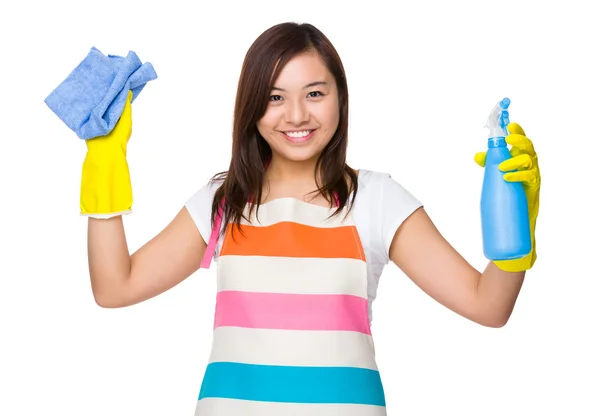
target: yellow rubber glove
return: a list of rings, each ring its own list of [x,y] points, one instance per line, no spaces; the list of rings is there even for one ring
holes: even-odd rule
[[[82,215],[98,218],[107,218],[131,212],[133,200],[129,170],[126,158],[126,149],[132,130],[131,106],[132,92],[129,91],[123,112],[119,120],[111,132],[106,135],[86,140],[87,153],[83,163],[80,196],[80,210]]]
[[[526,256],[520,259],[497,261],[494,262],[501,270],[514,272],[523,271],[530,269],[537,259],[535,239],[535,227],[539,209],[539,198],[541,182],[541,178],[538,163],[538,159],[533,144],[529,138],[527,138],[521,126],[516,123],[511,123],[506,127],[509,133],[506,138],[506,143],[512,146],[510,150],[512,158],[506,160],[499,165],[499,169],[504,172],[504,179],[509,182],[522,182],[528,202],[528,206],[532,248],[531,252]],[[475,155],[475,162],[482,167],[485,167],[486,152],[480,152]]]

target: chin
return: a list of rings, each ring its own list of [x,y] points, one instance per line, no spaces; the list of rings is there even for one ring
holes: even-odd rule
[[[291,151],[286,151],[279,154],[283,159],[288,160],[294,162],[306,162],[312,160],[316,160],[320,153],[321,152],[311,149],[295,149]]]

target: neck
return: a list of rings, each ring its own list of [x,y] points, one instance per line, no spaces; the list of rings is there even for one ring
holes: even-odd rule
[[[308,183],[315,184],[315,170],[317,158],[298,162],[294,161],[284,160],[280,157],[273,155],[272,159],[266,172],[265,178],[269,181],[282,182],[293,184]]]

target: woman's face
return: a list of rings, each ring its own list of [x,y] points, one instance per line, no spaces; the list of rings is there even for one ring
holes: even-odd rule
[[[339,111],[338,92],[334,77],[329,71],[317,53],[307,52],[296,56],[287,63],[276,80],[270,96],[266,112],[256,125],[260,133],[270,146],[274,157],[282,158],[291,161],[306,161],[317,157],[331,139],[337,128],[339,120]]]

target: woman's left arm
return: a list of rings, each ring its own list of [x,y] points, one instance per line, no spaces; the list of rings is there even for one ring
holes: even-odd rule
[[[390,259],[420,288],[438,302],[466,318],[485,326],[500,327],[506,323],[512,311],[524,279],[525,272],[505,272],[491,261],[482,274],[474,268],[453,248],[437,229],[424,209],[420,207],[399,227],[390,247]]]
[[[438,302],[464,317],[485,326],[494,327],[501,327],[506,324],[512,312],[523,282],[526,270],[532,267],[536,259],[535,244],[535,227],[539,203],[540,178],[536,155],[532,144],[518,124],[512,122],[508,127],[509,134],[506,138],[507,143],[512,145],[511,152],[512,158],[499,165],[500,169],[507,172],[504,176],[505,180],[522,182],[527,196],[533,250],[529,255],[522,259],[495,262],[491,261],[482,274],[474,268],[453,248],[437,229],[424,209],[420,208],[407,218],[397,230],[390,246],[390,259],[420,288]],[[474,158],[479,165],[485,165],[485,153],[478,153]]]

